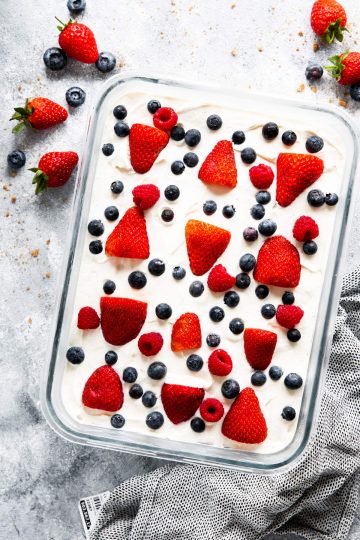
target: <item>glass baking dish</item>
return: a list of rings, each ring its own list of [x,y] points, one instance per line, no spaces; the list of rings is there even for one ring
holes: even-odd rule
[[[51,427],[59,434],[73,442],[161,458],[249,471],[266,473],[283,470],[299,459],[308,442],[317,420],[322,387],[331,345],[334,323],[340,292],[342,255],[345,249],[347,234],[350,227],[354,196],[355,173],[358,154],[358,143],[355,129],[347,114],[340,110],[322,106],[313,106],[283,98],[241,93],[233,90],[169,79],[139,76],[130,74],[111,78],[102,86],[89,119],[84,152],[81,160],[76,184],[72,216],[59,285],[59,293],[49,345],[48,361],[42,386],[41,401],[44,414]],[[62,400],[61,385],[66,363],[65,357],[80,266],[80,259],[86,238],[89,208],[101,140],[109,106],[130,92],[146,92],[155,98],[180,93],[199,103],[206,102],[230,106],[241,103],[242,110],[255,110],[261,113],[275,121],[280,117],[289,119],[309,115],[320,124],[325,121],[343,142],[346,152],[343,175],[327,264],[320,297],[307,373],[296,430],[290,443],[278,451],[266,453],[254,452],[233,448],[224,448],[198,443],[188,443],[157,437],[151,433],[147,435],[80,423],[69,414]]]

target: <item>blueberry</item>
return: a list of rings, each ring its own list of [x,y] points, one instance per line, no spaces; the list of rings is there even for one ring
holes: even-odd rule
[[[244,289],[248,288],[251,282],[251,279],[249,275],[245,273],[239,273],[236,277],[236,286],[240,289]]]
[[[199,160],[198,155],[192,152],[189,152],[184,155],[183,160],[186,166],[190,168],[192,168],[196,166],[198,164]]]
[[[105,361],[107,364],[112,366],[113,365],[117,362],[118,358],[118,356],[116,352],[114,351],[108,351],[105,355]]]
[[[116,287],[116,285],[113,280],[108,280],[104,283],[103,288],[104,292],[107,294],[111,294],[115,291]]]
[[[290,406],[285,406],[287,407],[284,407],[282,412],[281,414],[282,418],[288,421],[290,421],[294,420],[296,416],[296,412],[294,408]]]
[[[179,266],[175,266],[173,270],[172,275],[175,280],[181,280],[185,277],[186,273],[185,269]]]
[[[174,212],[170,208],[166,208],[162,211],[161,216],[162,220],[167,223],[172,221],[174,217]]]
[[[150,113],[153,114],[160,108],[161,108],[161,103],[157,100],[153,99],[155,100],[150,100],[147,105],[147,108]]]
[[[221,391],[223,396],[228,399],[234,399],[238,395],[240,391],[240,387],[237,381],[233,379],[228,379],[223,382],[223,383],[221,387]]]
[[[225,315],[224,311],[221,307],[217,306],[215,306],[211,308],[209,312],[209,316],[212,321],[217,323],[223,320]]]
[[[126,367],[123,371],[123,378],[124,382],[130,383],[134,383],[137,379],[138,375],[138,373],[136,369],[132,367]]]
[[[131,287],[135,289],[141,289],[146,286],[147,280],[147,279],[144,273],[140,271],[134,271],[129,274],[128,278],[128,282]]]
[[[360,100],[360,82],[358,82],[350,86],[350,95],[353,100],[359,102]]]
[[[198,281],[195,281],[191,283],[189,289],[190,295],[194,297],[198,297],[201,296],[204,291],[204,286],[202,282]]]
[[[261,204],[256,204],[252,206],[250,210],[251,215],[254,219],[259,220],[263,218],[265,214],[265,209],[263,205]]]
[[[205,423],[203,419],[199,417],[195,417],[191,420],[190,425],[192,430],[197,433],[203,433],[206,427]]]
[[[269,294],[269,288],[265,285],[258,285],[255,290],[255,292],[256,296],[260,299],[265,299]]]
[[[262,129],[262,133],[263,137],[267,140],[272,140],[276,138],[279,132],[279,129],[277,124],[273,122],[269,122],[264,125]]]
[[[127,123],[123,121],[119,121],[115,123],[114,127],[114,131],[116,135],[123,138],[129,135],[130,129]]]
[[[316,153],[322,150],[323,146],[324,146],[324,142],[322,138],[314,135],[315,136],[310,136],[306,141],[306,150],[311,153]]]
[[[297,389],[301,387],[303,383],[301,376],[295,373],[290,373],[285,377],[284,382],[285,386],[290,389]]]
[[[126,118],[127,114],[127,110],[125,106],[121,105],[117,105],[113,110],[113,114],[115,118],[119,120],[123,120]]]
[[[173,174],[178,175],[182,174],[184,172],[185,168],[185,167],[184,163],[180,160],[175,160],[171,165],[171,170]]]
[[[156,306],[155,311],[157,317],[162,320],[165,320],[171,317],[172,313],[172,309],[171,308],[168,304],[164,303],[161,303]]]
[[[325,196],[325,204],[327,204],[329,206],[335,206],[338,202],[338,195],[335,193],[327,193]]]
[[[240,269],[244,272],[248,272],[254,269],[256,263],[256,259],[253,254],[247,253],[242,256],[241,257],[239,263]]]
[[[146,391],[143,395],[142,398],[142,402],[145,407],[149,408],[153,407],[156,403],[157,402],[157,398],[154,392],[150,391]]]
[[[106,208],[104,212],[105,217],[110,221],[115,221],[119,216],[119,212],[116,206],[110,206]]]
[[[86,94],[84,90],[79,87],[70,87],[66,92],[65,97],[68,104],[70,106],[75,108],[80,106],[85,102]]]
[[[26,157],[24,152],[20,150],[15,150],[8,154],[7,158],[7,162],[8,166],[12,169],[17,170],[24,166],[26,162]]]
[[[204,363],[203,360],[199,355],[195,354],[191,354],[187,359],[186,363],[187,367],[190,371],[199,372],[202,368]]]
[[[323,192],[321,190],[317,189],[312,189],[314,190],[310,190],[307,196],[307,200],[310,206],[315,207],[320,207],[324,204],[325,200],[325,196]]]
[[[79,347],[72,347],[67,350],[66,357],[69,362],[73,364],[79,364],[83,362],[85,358],[85,355],[83,349]]]
[[[116,63],[116,59],[114,55],[110,52],[109,52],[104,51],[99,53],[99,56],[95,63],[96,68],[100,71],[103,72],[108,72],[112,71],[115,67]]]
[[[150,261],[148,265],[148,269],[150,273],[154,276],[158,276],[162,275],[165,271],[165,264],[161,259],[155,258]]]
[[[148,368],[147,373],[150,378],[154,380],[160,380],[164,378],[167,372],[167,369],[164,363],[158,361],[150,364]]]
[[[99,240],[94,240],[96,241],[91,241],[89,244],[89,249],[92,254],[100,254],[103,250],[103,246],[101,241]]]
[[[73,14],[77,15],[81,13],[85,10],[86,5],[86,1],[84,0],[68,0],[67,3],[67,7],[69,11]]]
[[[178,187],[175,185],[170,185],[168,186],[167,186],[164,192],[165,198],[170,201],[174,201],[178,199],[180,195],[180,191]]]
[[[235,318],[230,321],[229,326],[230,331],[234,334],[237,335],[241,334],[244,330],[244,325],[243,321],[239,318]]]
[[[67,64],[67,56],[65,52],[61,48],[55,47],[51,47],[45,51],[43,56],[43,60],[47,68],[53,71],[57,71],[63,69]]]
[[[218,347],[221,341],[221,339],[219,335],[215,334],[208,334],[208,336],[206,338],[206,342],[208,346],[213,348]]]
[[[150,429],[154,429],[155,430],[161,428],[164,423],[164,418],[162,414],[162,413],[155,411],[150,413],[149,413],[146,418],[146,424]]]
[[[272,304],[264,304],[261,309],[261,313],[264,318],[266,319],[270,319],[274,317],[276,313],[276,309],[274,305]]]
[[[102,151],[105,156],[109,156],[113,154],[114,150],[114,148],[113,144],[109,143],[107,143],[102,146]]]
[[[258,239],[258,232],[255,228],[251,227],[248,227],[244,229],[243,233],[243,237],[245,241],[252,242]]]
[[[297,138],[297,136],[295,132],[288,130],[289,131],[285,131],[282,135],[282,141],[284,145],[288,146],[292,146],[296,142]]]
[[[241,158],[243,162],[247,164],[251,164],[255,161],[257,156],[255,150],[252,148],[244,148],[241,152]]]
[[[240,302],[240,298],[238,294],[234,291],[229,291],[225,293],[224,298],[224,302],[228,307],[232,308],[236,307],[239,303]]]
[[[304,242],[303,247],[303,252],[308,255],[312,255],[316,253],[318,249],[318,247],[315,241],[311,240],[312,241],[308,241]]]
[[[256,195],[255,197],[257,202],[260,204],[265,205],[269,203],[271,199],[271,194],[267,191],[259,191]]]
[[[140,399],[143,394],[143,390],[141,386],[139,384],[135,383],[130,387],[129,394],[131,398],[136,399]]]
[[[282,295],[282,300],[283,304],[287,305],[291,305],[294,303],[295,299],[293,292],[287,291]]]
[[[277,229],[277,224],[273,221],[269,219],[266,219],[259,223],[258,228],[259,232],[264,236],[268,237],[273,235]]]
[[[309,64],[306,68],[305,73],[306,79],[309,81],[315,81],[320,79],[323,75],[323,69],[320,65],[313,63],[314,64]]]
[[[260,371],[254,371],[251,376],[251,384],[255,386],[263,386],[265,383],[267,379],[266,375],[264,372]]]
[[[269,370],[269,376],[272,380],[276,381],[280,379],[282,377],[283,373],[283,369],[277,366],[271,366]]]
[[[211,200],[207,200],[203,205],[203,211],[205,214],[209,216],[215,213],[217,209],[217,205],[215,201]]]
[[[185,132],[184,128],[180,125],[175,125],[171,130],[170,135],[171,139],[176,140],[174,141],[179,141],[183,140],[185,136]]]
[[[119,429],[123,427],[125,425],[125,421],[124,417],[120,414],[117,413],[112,416],[110,421],[112,426],[115,428]]]
[[[201,133],[196,129],[191,129],[186,132],[185,137],[185,143],[190,147],[194,147],[199,144],[199,143],[201,139]]]
[[[111,191],[115,194],[119,194],[123,192],[124,186],[122,181],[115,181],[113,182],[112,182],[110,187]]]
[[[101,236],[104,232],[104,226],[101,220],[93,220],[89,222],[88,227],[88,232],[93,236]]]
[[[224,205],[222,212],[223,216],[229,219],[235,215],[235,207],[232,205],[226,205],[225,207]]]
[[[242,144],[245,140],[245,135],[243,131],[237,130],[239,131],[235,131],[232,136],[232,142],[235,144]]]
[[[300,340],[301,338],[301,334],[299,330],[294,328],[287,331],[287,338],[292,342],[296,342]]]
[[[221,128],[222,124],[222,120],[221,117],[215,114],[213,114],[208,117],[206,122],[209,129],[213,130],[217,130]]]

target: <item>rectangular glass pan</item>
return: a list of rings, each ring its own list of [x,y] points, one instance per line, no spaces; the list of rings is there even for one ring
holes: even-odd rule
[[[77,179],[72,217],[62,273],[55,319],[49,347],[49,359],[42,388],[42,407],[48,422],[59,434],[74,442],[179,461],[259,472],[278,471],[290,466],[304,451],[316,422],[322,387],[331,344],[334,320],[339,299],[341,278],[340,264],[350,223],[358,147],[355,131],[347,115],[341,111],[321,106],[316,107],[282,98],[238,92],[213,86],[129,74],[111,78],[102,86],[90,118],[85,147]],[[91,238],[87,232],[87,222],[92,218],[89,214],[95,179],[99,174],[99,158],[104,138],[104,131],[114,104],[126,102],[136,96],[144,96],[143,109],[151,96],[170,105],[173,98],[194,104],[201,111],[208,110],[231,118],[232,114],[248,114],[249,121],[246,126],[251,142],[251,130],[258,130],[259,126],[251,123],[252,113],[263,123],[269,120],[278,122],[282,129],[306,129],[307,121],[311,120],[307,133],[312,133],[312,126],[318,126],[317,132],[321,135],[326,132],[334,152],[342,156],[339,167],[333,166],[331,174],[338,177],[339,204],[332,209],[334,217],[330,229],[323,232],[328,242],[324,269],[318,292],[318,306],[309,323],[312,337],[308,344],[309,365],[301,371],[301,357],[291,370],[290,363],[286,364],[288,371],[300,372],[304,377],[303,392],[297,402],[297,419],[296,428],[282,448],[274,446],[274,452],[268,444],[266,453],[259,444],[254,452],[249,446],[223,447],[189,441],[160,438],[157,434],[113,429],[109,424],[90,425],[77,420],[76,415],[71,415],[64,404],[62,385],[67,362],[65,356],[74,319],[74,309],[83,255]],[[167,182],[185,186],[186,176],[173,178],[169,170]],[[266,397],[259,389],[259,398],[266,417]],[[249,183],[242,168],[237,181]],[[179,160],[187,150],[183,145],[179,150]],[[231,133],[224,132],[218,138],[231,138]],[[273,424],[279,426],[280,410]],[[207,137],[206,127],[203,123],[203,138]],[[245,214],[250,211],[247,207],[238,211]],[[122,364],[116,367],[120,373],[125,366]],[[291,228],[297,215],[291,215]],[[130,124],[139,120],[128,117]],[[109,184],[114,178],[103,178]],[[304,148],[295,150],[285,150],[304,152]],[[235,160],[241,160],[237,151]],[[226,201],[232,202],[230,193]],[[266,155],[259,153],[262,158],[267,159]],[[183,106],[184,116],[188,109]],[[151,115],[146,122],[151,124]],[[302,304],[305,313],[307,305]],[[122,216],[124,208],[119,208]],[[243,389],[245,382],[240,380]],[[284,385],[282,381],[274,384]]]

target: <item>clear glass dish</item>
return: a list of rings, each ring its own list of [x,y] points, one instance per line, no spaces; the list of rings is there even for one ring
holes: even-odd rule
[[[334,323],[340,292],[342,255],[346,246],[347,233],[350,228],[356,167],[358,156],[358,143],[355,129],[349,117],[343,111],[322,106],[316,107],[283,98],[243,93],[213,86],[129,74],[111,78],[102,86],[89,120],[85,147],[79,169],[76,185],[72,216],[61,275],[53,328],[50,338],[48,359],[41,391],[41,401],[44,414],[51,427],[59,434],[73,442],[161,458],[249,471],[268,473],[283,470],[299,459],[308,442],[317,420],[322,387],[331,345]],[[325,121],[334,128],[345,142],[346,154],[344,173],[331,241],[331,246],[321,293],[321,300],[316,320],[310,358],[297,426],[293,439],[284,449],[271,453],[254,453],[232,448],[223,448],[202,444],[181,442],[138,433],[82,424],[69,415],[62,401],[61,384],[66,362],[65,358],[81,256],[86,236],[90,200],[100,145],[107,112],[115,96],[121,96],[131,91],[144,91],[151,91],[154,97],[180,90],[200,102],[205,98],[207,102],[232,104],[241,102],[242,109],[259,110],[265,113],[273,110],[289,119],[298,115],[311,113],[320,123]]]

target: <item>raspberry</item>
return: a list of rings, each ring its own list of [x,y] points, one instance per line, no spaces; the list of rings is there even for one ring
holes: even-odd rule
[[[200,406],[200,414],[203,419],[208,422],[215,422],[219,421],[222,417],[224,413],[224,408],[222,403],[218,400],[214,398],[206,398]]]
[[[141,353],[146,356],[152,356],[157,354],[161,349],[163,345],[163,339],[160,333],[155,332],[152,332],[141,335],[138,341],[138,347]]]
[[[274,173],[272,169],[268,166],[264,164],[260,164],[250,168],[249,173],[251,181],[255,188],[263,190],[268,189],[271,185],[274,179]]]
[[[96,311],[91,307],[87,306],[80,309],[78,315],[78,320],[77,324],[78,328],[83,330],[92,329],[97,329],[100,325],[100,320],[98,315]]]
[[[207,282],[210,290],[214,292],[224,292],[234,286],[236,281],[235,277],[231,276],[223,265],[218,264],[210,271]]]
[[[132,192],[133,196],[133,200],[134,204],[142,210],[147,210],[153,206],[159,200],[160,196],[160,192],[157,186],[150,184],[142,184],[144,185],[139,185],[134,188]]]
[[[178,116],[175,111],[171,108],[167,107],[160,107],[155,113],[153,117],[153,122],[155,127],[163,131],[169,132],[176,124],[178,120]]]
[[[319,228],[317,224],[313,218],[306,216],[300,216],[296,221],[293,228],[293,235],[295,239],[301,242],[312,240],[317,237],[318,237],[319,233]]]
[[[217,349],[211,354],[208,360],[208,368],[211,374],[219,376],[225,376],[229,374],[232,370],[233,365],[232,360],[229,354],[225,351],[221,349]]]
[[[279,325],[284,327],[288,329],[291,329],[300,322],[304,314],[304,312],[300,307],[292,305],[279,305],[277,309],[276,315],[276,319]]]

